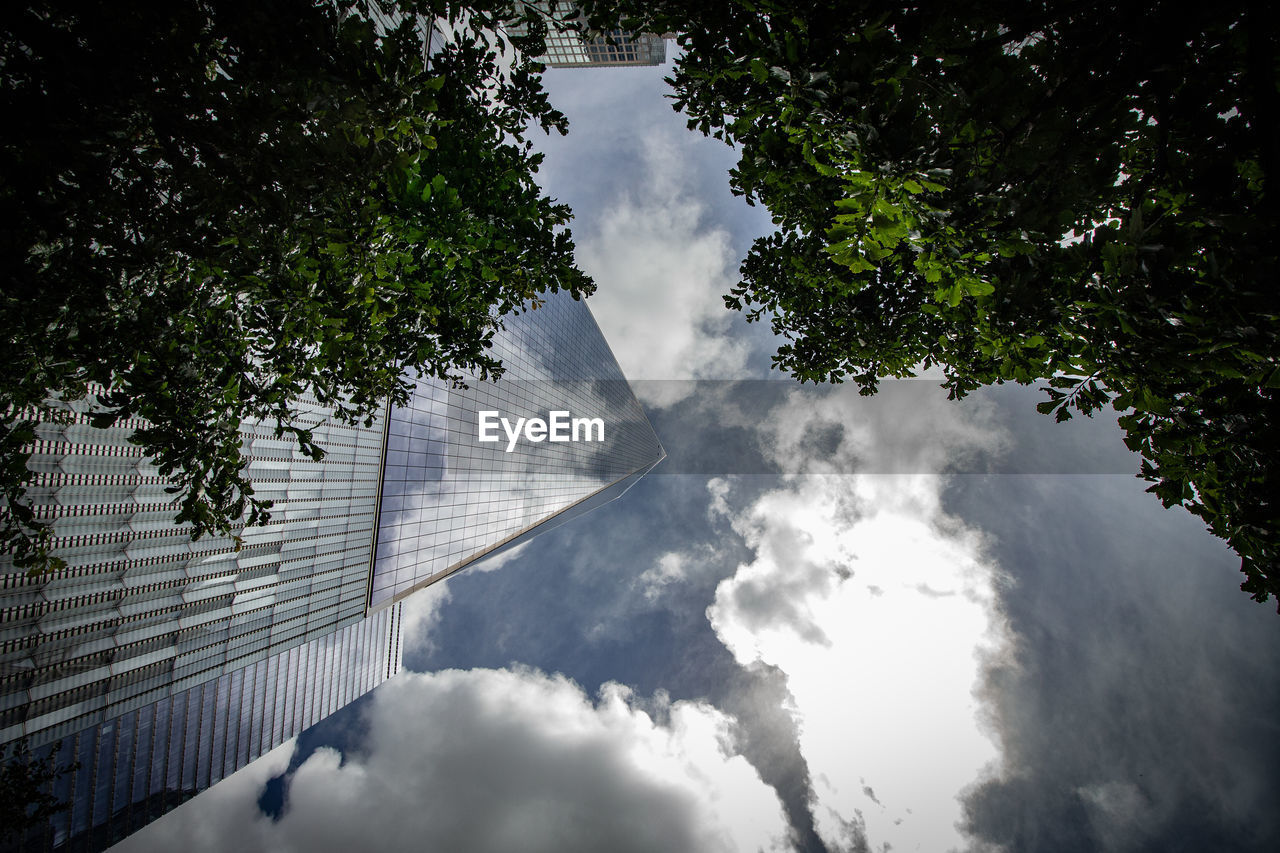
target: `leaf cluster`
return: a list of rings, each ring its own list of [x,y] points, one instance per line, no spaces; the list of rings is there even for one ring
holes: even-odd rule
[[[4,541],[20,566],[49,566],[48,533],[22,499],[31,422],[56,419],[71,403],[89,407],[96,425],[135,424],[135,440],[173,481],[179,519],[197,536],[267,520],[269,508],[246,481],[238,427],[246,418],[271,423],[314,460],[324,454],[295,415],[300,399],[331,407],[340,422],[369,422],[387,401],[404,402],[413,373],[457,381],[464,375],[498,376],[502,365],[487,352],[502,315],[535,306],[540,291],[592,292],[593,283],[573,265],[569,210],[540,194],[528,128],[565,133],[568,121],[548,104],[530,60],[507,64],[508,45],[495,29],[500,21],[534,15],[523,3],[243,1],[107,3],[37,0],[8,11],[0,38],[0,270],[0,399]],[[518,44],[534,56],[541,48],[536,32]]]
[[[39,750],[33,755],[24,738],[5,746],[0,753],[0,842],[20,843],[24,832],[43,825],[56,814],[69,807],[51,792],[52,784],[61,777],[79,768],[78,762],[62,765],[58,760],[62,743]]]
[[[1120,411],[1129,446],[1143,455],[1141,474],[1166,506],[1184,505],[1241,554],[1246,591],[1259,601],[1280,593],[1279,518],[1274,499],[1280,424],[1280,302],[1276,289],[1280,162],[1277,21],[1265,4],[1221,2],[1192,10],[1169,3],[1115,4],[964,2],[938,7],[871,2],[741,1],[728,4],[623,3],[617,13],[639,26],[680,31],[684,52],[673,75],[674,107],[687,113],[690,127],[735,144],[741,157],[730,178],[734,192],[768,207],[778,231],[755,242],[725,303],[783,336],[774,364],[805,381],[854,381],[869,394],[882,376],[911,376],[921,368],[941,364],[952,396],[1003,381],[1044,384],[1048,399],[1038,408],[1060,420],[1109,405]]]

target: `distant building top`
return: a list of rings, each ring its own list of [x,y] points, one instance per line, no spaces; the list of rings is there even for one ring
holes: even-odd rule
[[[545,39],[546,52],[535,59],[549,66],[562,67],[653,66],[665,63],[665,43],[662,36],[617,29],[586,39],[577,31],[557,31],[554,26],[549,26]],[[545,1],[533,3],[549,20],[571,21],[577,14],[576,9],[567,13],[561,12],[551,13]],[[526,31],[523,25],[515,24],[510,29],[512,35],[521,35]]]
[[[660,36],[649,34],[636,34],[620,30],[615,30],[608,34],[585,40],[576,32],[549,32],[546,39],[546,53],[537,60],[553,67],[595,67],[619,65],[644,66],[661,65],[665,60],[665,43]]]

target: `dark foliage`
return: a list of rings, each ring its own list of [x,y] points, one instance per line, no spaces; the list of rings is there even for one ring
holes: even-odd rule
[[[1043,384],[1048,397],[1038,408],[1060,420],[1110,404],[1121,413],[1127,444],[1142,455],[1141,472],[1165,506],[1182,505],[1241,555],[1245,590],[1260,602],[1280,592],[1276,495],[1280,466],[1280,298],[1277,292],[1280,156],[1277,20],[1268,4],[1231,2],[1202,5],[967,2],[933,5],[739,0],[733,3],[626,2],[595,10],[656,31],[679,30],[684,51],[673,78],[675,104],[697,129],[737,145],[742,157],[730,176],[734,191],[767,206],[779,230],[756,242],[726,303],[785,337],[774,363],[804,381],[854,381],[868,394],[882,377],[911,375],[922,366],[942,365],[952,396],[1004,381]]]
[[[487,349],[503,314],[536,306],[536,293],[564,288],[579,297],[594,286],[573,264],[568,209],[542,196],[532,177],[539,161],[524,134],[532,125],[565,133],[567,120],[547,104],[533,62],[499,73],[505,42],[491,32],[496,22],[524,14],[519,3],[312,2],[308,0],[189,0],[120,3],[37,0],[6,11],[0,37],[0,219],[0,477],[3,541],[21,567],[49,566],[49,535],[23,497],[32,420],[58,419],[74,401],[87,401],[98,426],[130,421],[139,426],[134,439],[174,482],[175,514],[196,536],[265,521],[269,510],[244,477],[238,425],[248,417],[272,423],[314,459],[324,452],[294,420],[293,403],[308,397],[335,408],[342,422],[368,421],[388,400],[404,401],[413,371],[440,378],[501,373]],[[421,20],[451,20],[460,34],[427,61]],[[536,56],[541,36],[526,45]]]
[[[0,750],[0,843],[20,840],[26,830],[40,826],[66,807],[51,791],[53,783],[60,777],[77,769],[79,764],[59,765],[58,758],[61,744],[43,750],[41,755],[33,755],[23,739]]]

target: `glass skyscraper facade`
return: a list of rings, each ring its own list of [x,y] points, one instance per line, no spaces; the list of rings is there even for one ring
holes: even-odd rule
[[[174,524],[172,498],[154,467],[128,439],[136,422],[96,430],[76,411],[63,423],[39,424],[29,494],[41,518],[53,526],[55,551],[67,568],[32,577],[0,558],[0,745],[26,744],[37,758],[57,748],[58,764],[78,766],[54,780],[53,793],[68,806],[17,848],[101,850],[375,687],[400,669],[400,600],[413,591],[620,494],[662,458],[663,451],[585,304],[555,293],[535,310],[507,317],[493,345],[507,372],[498,382],[468,381],[465,389],[420,379],[408,405],[390,409],[368,427],[332,423],[326,408],[306,399],[297,404],[327,456],[314,463],[264,425],[246,424],[241,431],[255,493],[274,500],[270,523],[192,542],[188,530]],[[499,441],[480,441],[481,412],[509,422],[561,413],[601,425],[581,441],[512,439],[498,426]]]
[[[665,43],[660,36],[644,33],[638,34],[615,29],[611,32],[585,40],[575,33],[563,33],[549,32],[546,38],[546,53],[537,60],[554,67],[651,66],[661,65],[665,60]]]
[[[576,31],[557,31],[554,25],[549,25],[545,38],[545,53],[535,59],[551,67],[601,67],[662,65],[665,60],[665,42],[661,36],[648,33],[638,33],[617,29],[585,39]],[[572,21],[579,13],[575,6],[563,2],[556,4],[557,11],[553,12],[547,0],[536,0],[532,4],[547,20]],[[511,35],[524,35],[524,25],[513,25],[510,29]]]
[[[376,609],[444,576],[546,524],[602,491],[624,489],[632,475],[649,470],[664,453],[590,312],[566,294],[556,294],[536,310],[506,317],[504,332],[495,339],[492,353],[502,361],[507,373],[498,382],[472,382],[464,389],[448,389],[438,382],[419,382],[410,405],[390,411],[377,549],[370,603]],[[519,418],[547,420],[552,412],[567,412],[566,418],[602,419],[601,440],[513,442],[500,425],[494,431],[498,441],[479,441],[479,412],[495,412],[513,426]]]

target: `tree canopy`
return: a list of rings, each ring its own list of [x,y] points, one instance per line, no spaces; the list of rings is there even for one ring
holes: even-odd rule
[[[1231,2],[1202,5],[963,2],[936,6],[875,2],[756,0],[713,4],[630,0],[591,9],[598,21],[615,14],[633,28],[680,31],[683,51],[673,77],[675,107],[689,115],[689,125],[736,145],[741,157],[730,178],[734,191],[768,207],[778,231],[755,242],[725,303],[753,320],[767,320],[784,339],[774,363],[804,381],[852,381],[871,394],[881,378],[911,376],[921,368],[940,364],[953,397],[994,382],[1042,383],[1048,396],[1038,409],[1062,419],[1109,404],[1119,411],[1128,446],[1142,455],[1141,474],[1166,506],[1181,505],[1200,517],[1242,557],[1243,589],[1260,601],[1280,592],[1275,501],[1280,423],[1280,298],[1277,293],[1280,157],[1277,22],[1268,4]]]
[[[294,420],[291,404],[305,394],[332,408],[343,422],[369,421],[388,399],[405,402],[413,373],[448,379],[497,376],[502,366],[486,351],[503,314],[535,306],[538,292],[566,289],[578,298],[595,287],[573,262],[568,209],[543,196],[532,178],[540,160],[525,135],[533,127],[565,133],[568,121],[549,105],[528,58],[506,69],[508,44],[494,32],[499,21],[530,16],[526,55],[538,55],[543,27],[519,2],[381,2],[377,0],[172,0],[121,4],[79,0],[33,0],[5,14],[0,45],[0,245],[0,477],[3,542],[21,566],[49,565],[48,534],[23,498],[33,421],[59,418],[68,401],[89,399],[102,427],[133,417],[144,423],[133,438],[174,482],[178,517],[196,536],[266,519],[269,508],[245,478],[238,425],[248,417],[274,424],[315,459],[324,453]],[[426,21],[438,22],[429,59]]]
[[[0,842],[9,845],[21,840],[23,833],[42,825],[55,815],[66,810],[70,804],[61,801],[49,790],[58,778],[79,768],[79,763],[60,764],[58,759],[62,746],[61,742],[33,753],[24,738],[0,747]]]

